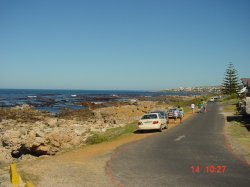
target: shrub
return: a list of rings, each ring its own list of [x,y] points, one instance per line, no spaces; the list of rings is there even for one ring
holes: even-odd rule
[[[226,101],[234,99],[237,99],[238,98],[237,94],[233,93],[234,94],[229,95],[222,100]]]

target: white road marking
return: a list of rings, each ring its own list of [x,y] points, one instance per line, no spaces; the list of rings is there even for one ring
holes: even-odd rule
[[[185,138],[185,135],[181,135],[183,136],[179,136],[178,138],[174,139],[174,141],[179,141],[184,138]]]

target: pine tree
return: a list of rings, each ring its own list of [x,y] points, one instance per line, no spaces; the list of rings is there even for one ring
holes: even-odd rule
[[[227,70],[226,68],[225,76],[222,86],[222,93],[225,94],[229,95],[234,94],[236,94],[239,90],[240,84],[239,86],[239,81],[237,71],[234,67],[232,63],[229,63]]]

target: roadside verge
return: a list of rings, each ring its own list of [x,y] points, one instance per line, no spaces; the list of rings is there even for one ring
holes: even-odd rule
[[[248,165],[249,167],[250,165],[250,119],[249,117],[245,117],[237,113],[236,107],[236,103],[234,102],[226,102],[228,103],[224,103],[221,105],[222,109],[225,119],[224,133],[226,145],[231,152],[242,161]]]

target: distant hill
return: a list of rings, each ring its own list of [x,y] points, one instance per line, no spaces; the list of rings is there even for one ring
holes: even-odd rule
[[[165,89],[162,91],[169,92],[188,92],[203,93],[218,93],[218,95],[221,91],[221,86],[199,86],[195,87],[182,87],[171,89]]]

